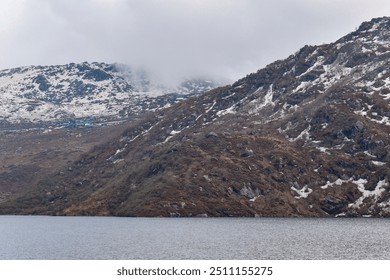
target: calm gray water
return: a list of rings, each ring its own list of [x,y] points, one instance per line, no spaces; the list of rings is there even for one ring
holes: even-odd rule
[[[35,216],[0,216],[0,259],[105,259],[109,260],[120,259],[390,259],[390,219],[311,219],[289,218],[126,218],[104,217],[57,217]]]

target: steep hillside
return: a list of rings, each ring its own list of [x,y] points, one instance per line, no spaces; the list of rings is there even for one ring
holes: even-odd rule
[[[390,115],[390,18],[379,18],[363,23],[357,30],[334,43],[318,46],[306,46],[286,59],[271,64],[229,86],[219,88],[148,115],[137,123],[130,125],[122,135],[94,148],[67,168],[43,180],[29,193],[15,200],[0,204],[2,213],[73,215],[177,216],[367,216],[390,217],[389,153]]]
[[[60,170],[79,158],[82,154],[87,152],[93,147],[106,141],[116,135],[120,135],[126,126],[125,124],[112,124],[104,126],[53,129],[41,129],[43,128],[6,131],[0,131],[0,201],[10,199],[28,191],[40,181],[54,172]]]

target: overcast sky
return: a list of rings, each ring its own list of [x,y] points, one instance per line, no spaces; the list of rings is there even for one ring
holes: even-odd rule
[[[306,44],[314,45],[332,42],[352,31],[363,22],[372,18],[390,15],[390,0],[384,0],[137,0],[0,0],[0,69],[29,65],[47,65],[86,61],[115,62],[148,67],[163,78],[202,74],[214,77],[222,77],[232,81],[261,68],[277,59],[282,59],[293,53]]]

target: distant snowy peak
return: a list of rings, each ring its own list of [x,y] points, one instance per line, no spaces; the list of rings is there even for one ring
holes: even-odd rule
[[[147,71],[118,64],[94,63],[83,62],[79,64],[71,63],[66,65],[46,66],[33,66],[10,69],[0,71],[0,123],[50,122],[72,118],[91,118],[120,119],[146,111],[168,106],[183,98],[209,90],[215,87],[216,83],[199,79],[187,80],[176,86],[172,87],[165,86],[153,81]]]

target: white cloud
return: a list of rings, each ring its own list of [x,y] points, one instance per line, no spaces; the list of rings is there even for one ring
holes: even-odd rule
[[[254,0],[151,0],[145,1],[127,0],[36,0],[32,1],[20,0],[1,0],[0,5],[0,54],[0,69],[33,64],[57,64],[86,61],[101,61],[143,65],[154,70],[159,75],[168,78],[197,73],[224,77],[233,80],[256,70],[277,59],[284,58],[306,44],[329,43],[351,31],[363,21],[390,14],[390,4],[389,0],[373,0],[369,1],[353,0],[338,1],[334,0],[264,0],[260,1]]]

